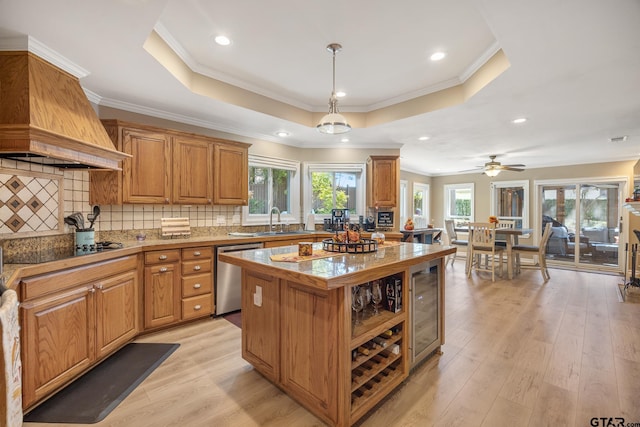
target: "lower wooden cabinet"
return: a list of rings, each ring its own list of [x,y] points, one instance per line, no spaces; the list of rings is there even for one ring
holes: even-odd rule
[[[145,330],[172,325],[181,322],[211,315],[214,311],[213,282],[213,247],[188,247],[179,249],[152,251],[145,253],[144,286],[144,326]]]
[[[178,322],[181,318],[180,266],[180,251],[176,250],[146,252],[145,257],[144,280],[144,326],[145,330],[168,325]]]
[[[23,375],[23,407],[27,409],[71,381],[102,359],[127,343],[139,332],[137,256],[129,256],[92,265],[26,278],[20,284],[21,303],[20,308]],[[52,283],[57,285],[52,290]],[[60,286],[61,281],[67,285]]]
[[[188,320],[211,315],[214,311],[213,280],[213,247],[193,247],[182,249],[182,284],[181,288],[182,306],[182,320]]]

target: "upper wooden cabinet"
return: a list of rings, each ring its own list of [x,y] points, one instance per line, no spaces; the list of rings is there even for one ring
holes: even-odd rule
[[[124,128],[122,132],[122,151],[134,157],[123,160],[123,200],[129,203],[169,203],[171,192],[171,141],[169,136],[161,133],[130,129]]]
[[[212,177],[213,167],[213,144],[207,141],[199,139],[191,139],[180,137],[175,137],[173,143],[173,203],[180,204],[211,204],[213,201],[213,181]]]
[[[214,204],[225,205],[248,205],[248,149],[240,146],[235,146],[218,143],[215,145],[214,186]]]
[[[201,204],[244,205],[248,203],[248,144],[170,130],[112,120],[102,120],[105,128],[119,150],[133,156],[123,161],[122,172],[102,171],[90,171],[90,204],[112,204],[135,203],[158,204]]]
[[[396,207],[399,189],[400,177],[399,156],[370,156],[367,162],[367,207]]]

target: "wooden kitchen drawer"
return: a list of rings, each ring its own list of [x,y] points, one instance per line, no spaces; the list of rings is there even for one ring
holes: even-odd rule
[[[198,274],[202,273],[211,272],[212,270],[212,262],[211,258],[207,258],[209,259],[205,259],[186,261],[182,261],[182,275]]]
[[[182,249],[182,260],[189,260],[209,258],[211,259],[213,256],[213,247],[197,247],[195,248],[188,248]]]
[[[213,288],[213,276],[210,272],[202,274],[192,275],[182,278],[182,294],[183,298],[191,297],[202,294],[211,293]]]
[[[213,310],[213,296],[212,293],[188,298],[182,300],[182,308],[183,320],[186,320],[199,317],[206,316],[212,314]]]
[[[150,251],[145,253],[145,264],[154,264],[171,262],[180,261],[180,252],[179,248],[174,250],[168,250]]]

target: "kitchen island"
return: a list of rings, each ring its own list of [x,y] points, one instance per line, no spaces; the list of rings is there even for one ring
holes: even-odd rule
[[[223,261],[242,267],[242,356],[258,371],[309,410],[330,425],[347,426],[354,424],[406,378],[415,359],[412,338],[414,319],[409,298],[412,279],[418,266],[429,265],[431,270],[437,272],[437,290],[428,309],[436,314],[437,340],[434,344],[437,352],[444,341],[444,257],[455,252],[455,248],[447,246],[401,243],[381,245],[376,252],[347,254],[336,253],[326,257],[293,262],[272,261],[272,257],[297,252],[297,246],[253,250],[221,255]],[[383,283],[385,296],[392,288],[396,295],[384,299],[378,315],[371,315],[355,323],[352,314],[352,292],[355,287],[371,282]],[[316,243],[313,248],[315,252],[322,250],[322,243]]]

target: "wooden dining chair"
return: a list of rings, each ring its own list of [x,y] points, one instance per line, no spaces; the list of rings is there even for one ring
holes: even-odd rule
[[[513,245],[512,250],[513,256],[517,256],[516,261],[516,272],[519,273],[521,269],[536,269],[540,270],[544,281],[548,281],[550,277],[547,267],[546,260],[546,256],[547,244],[552,233],[551,227],[552,223],[548,222],[545,226],[539,246],[529,245]],[[533,264],[521,264],[519,255],[526,254],[530,256],[537,256],[537,260],[533,259]]]
[[[458,239],[457,233],[455,230],[455,225],[454,220],[445,220],[445,228],[448,239],[449,245],[468,248],[468,240],[464,240]],[[457,249],[454,254],[450,255],[445,264],[451,260],[452,267],[457,257]],[[469,255],[467,252],[467,260],[469,259]],[[465,273],[467,272],[467,268],[465,268]]]
[[[492,275],[492,283],[495,279],[496,267],[498,267],[499,275],[502,276],[502,261],[504,249],[495,245],[496,231],[496,224],[492,223],[469,223],[469,252],[468,256],[473,259],[477,257],[479,258],[483,255],[486,257],[484,265],[478,258],[475,262],[470,262],[469,270],[467,274],[469,278],[474,267],[477,271],[490,271]]]
[[[499,220],[495,228],[507,228],[512,229],[516,227],[516,220]],[[507,243],[506,239],[512,239],[513,237],[507,234],[505,240],[496,240],[496,246],[500,247],[506,250],[507,248]],[[507,255],[507,262],[512,262],[514,267],[518,264],[518,260],[509,259]],[[514,253],[513,258],[518,258]],[[498,236],[502,237],[506,235],[501,236],[498,232]]]

